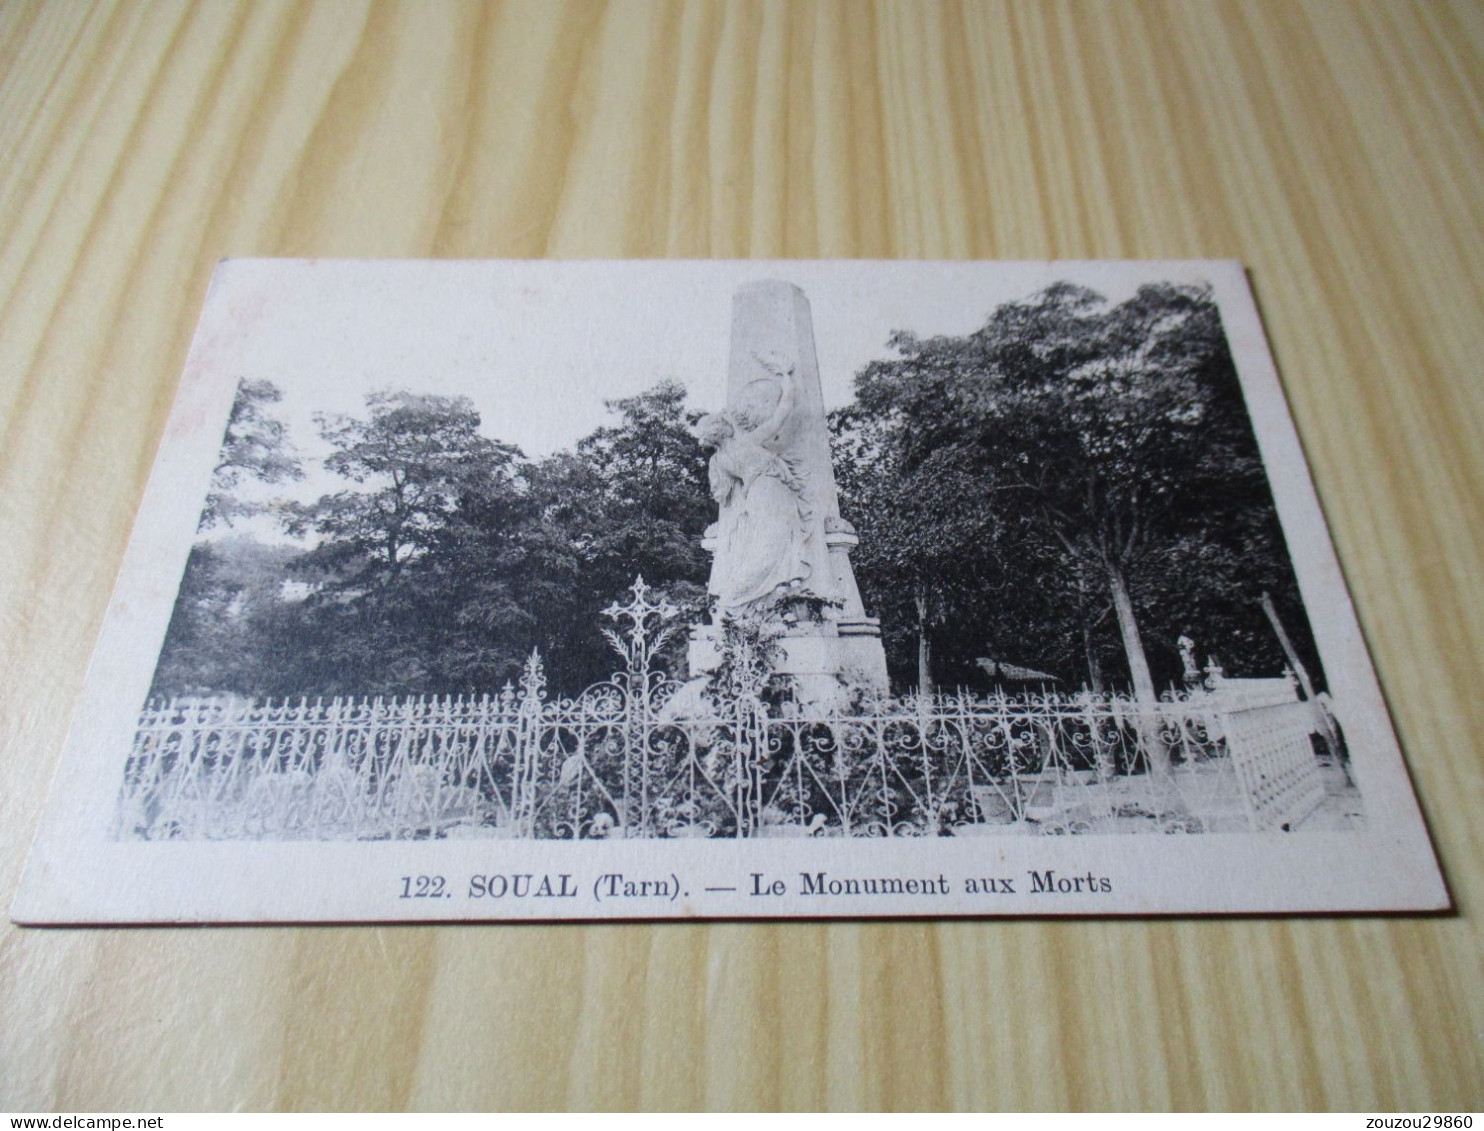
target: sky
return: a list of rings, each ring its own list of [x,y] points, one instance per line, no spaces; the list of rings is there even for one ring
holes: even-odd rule
[[[669,377],[686,385],[693,408],[715,410],[725,403],[732,294],[740,284],[783,278],[803,288],[810,301],[825,406],[849,403],[854,374],[872,359],[888,356],[887,339],[900,328],[925,336],[968,334],[1001,302],[1025,297],[1060,279],[1072,279],[1120,302],[1149,280],[1195,281],[1206,277],[1199,262],[1124,264],[818,261],[485,261],[229,260],[218,266],[194,349],[213,380],[269,379],[285,393],[277,409],[307,467],[305,482],[272,492],[309,500],[338,485],[317,466],[326,449],[312,423],[315,411],[363,415],[366,394],[383,388],[470,397],[480,413],[485,435],[519,446],[530,458],[552,454],[613,419],[602,402],[631,395]]]

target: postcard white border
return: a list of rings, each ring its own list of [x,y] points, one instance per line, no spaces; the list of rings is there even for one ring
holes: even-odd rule
[[[281,842],[119,842],[106,837],[128,746],[172,608],[234,389],[215,363],[224,317],[245,292],[236,282],[284,262],[244,260],[219,264],[135,524],[12,917],[27,924],[367,921],[1203,914],[1444,910],[1450,905],[1241,265],[1231,261],[989,263],[740,261],[426,263],[426,269],[525,273],[546,278],[578,270],[680,286],[689,271],[723,272],[741,279],[774,275],[810,286],[867,273],[909,286],[914,272],[1008,272],[1025,278],[1025,293],[1061,277],[1097,288],[1101,276],[1152,281],[1200,276],[1214,288],[1312,628],[1343,724],[1367,817],[1364,830],[1246,835],[753,840]],[[875,895],[807,893],[829,880],[942,877],[950,889]],[[469,896],[475,877],[530,876],[530,893]],[[403,876],[444,876],[446,898],[402,898]],[[614,875],[673,886],[666,894],[605,895]],[[1053,880],[1106,880],[1108,889],[1039,891],[1049,872]],[[994,894],[966,892],[969,876],[1010,881]],[[555,895],[533,895],[543,876]]]

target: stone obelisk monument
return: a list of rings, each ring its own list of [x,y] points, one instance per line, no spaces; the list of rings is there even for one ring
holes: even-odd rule
[[[719,518],[706,532],[705,545],[714,554],[710,584],[714,622],[695,629],[688,655],[693,676],[712,669],[718,661],[719,618],[760,617],[782,625],[780,673],[791,676],[801,701],[836,704],[854,686],[886,691],[887,674],[878,621],[866,615],[848,556],[858,541],[854,528],[839,514],[809,302],[800,288],[778,280],[745,285],[734,295],[726,409],[701,421],[699,437],[710,452],[710,480]]]

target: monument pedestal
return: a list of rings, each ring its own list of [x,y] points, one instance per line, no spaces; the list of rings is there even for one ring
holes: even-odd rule
[[[886,663],[878,622],[873,618],[861,618],[808,626],[807,630],[784,633],[779,639],[780,656],[773,669],[776,675],[788,676],[799,704],[819,708],[843,707],[857,688],[885,694],[888,690]],[[691,679],[705,676],[721,663],[720,629],[710,624],[693,628],[687,655]]]

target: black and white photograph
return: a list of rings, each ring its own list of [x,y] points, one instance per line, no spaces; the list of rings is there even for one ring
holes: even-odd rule
[[[1238,263],[463,263],[245,260],[219,264],[17,914],[34,921],[1096,914],[1441,907],[1443,890]],[[49,853],[84,867],[46,868]]]

